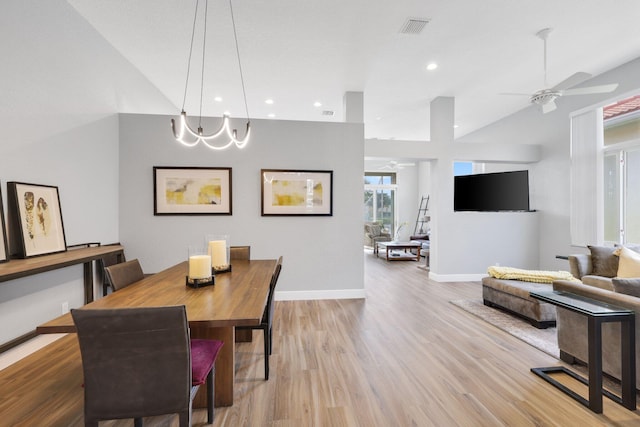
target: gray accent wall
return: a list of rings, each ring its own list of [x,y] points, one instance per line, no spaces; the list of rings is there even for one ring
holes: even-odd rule
[[[251,245],[251,258],[284,258],[278,289],[280,296],[289,299],[364,297],[364,272],[362,246],[362,211],[364,156],[364,129],[362,124],[288,121],[252,120],[252,140],[241,150],[233,147],[223,151],[215,151],[201,145],[193,148],[184,147],[173,139],[170,129],[170,116],[123,114],[120,118],[120,199],[119,236],[126,249],[128,258],[139,258],[145,272],[156,272],[187,259],[188,246],[203,243],[205,234],[229,234],[233,245]],[[153,166],[208,167],[232,167],[233,214],[218,216],[154,216],[153,211]],[[261,217],[261,182],[260,173],[260,169],[333,170],[333,217]],[[219,125],[220,120],[209,118],[204,121],[203,127],[210,132]],[[244,120],[233,123],[244,136]]]

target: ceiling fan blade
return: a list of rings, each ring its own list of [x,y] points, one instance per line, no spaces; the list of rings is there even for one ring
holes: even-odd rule
[[[553,111],[557,108],[556,104],[554,100],[553,100],[541,105],[541,107],[542,113],[546,114]]]
[[[563,96],[568,95],[584,95],[589,94],[608,93],[614,91],[618,86],[617,82],[616,84],[611,84],[595,86],[580,88],[569,89],[561,91]]]
[[[570,88],[579,84],[587,80],[593,76],[589,73],[583,72],[577,72],[553,87],[552,90],[562,90]]]

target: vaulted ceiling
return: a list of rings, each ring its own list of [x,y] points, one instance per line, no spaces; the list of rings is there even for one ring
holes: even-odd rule
[[[429,140],[429,103],[437,96],[454,96],[456,105],[457,138],[524,108],[533,108],[527,96],[504,95],[508,92],[529,94],[545,87],[543,61],[543,43],[535,34],[543,28],[553,28],[548,41],[548,86],[552,86],[579,71],[597,75],[640,56],[640,0],[344,0],[232,0],[249,111],[251,118],[290,120],[343,121],[343,95],[349,91],[364,92],[365,138]],[[176,115],[182,107],[195,0],[69,0],[67,2],[176,106]],[[245,116],[228,0],[209,0],[209,9],[203,115],[220,116],[225,110],[235,117]],[[196,43],[185,109],[193,115],[198,112],[201,49]],[[429,21],[418,34],[406,34],[401,31],[408,19]],[[426,66],[435,61],[439,68],[428,72]],[[212,101],[218,95],[222,102]]]

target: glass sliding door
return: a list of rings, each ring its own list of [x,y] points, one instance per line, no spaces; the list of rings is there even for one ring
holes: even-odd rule
[[[611,150],[605,153],[604,158],[604,240],[608,243],[636,243],[640,242],[640,199],[640,148],[636,147],[624,150]]]
[[[625,191],[624,204],[624,241],[626,243],[640,243],[640,148],[635,148],[627,151],[625,162],[624,187]]]
[[[393,233],[395,225],[395,219],[397,216],[396,195],[397,187],[395,183],[395,173],[365,173],[364,200],[364,222],[380,222],[388,232]]]
[[[621,242],[621,203],[620,192],[621,184],[620,159],[621,153],[616,152],[606,153],[604,157],[604,241],[611,243],[616,243]]]
[[[395,194],[396,190],[392,188],[365,188],[365,222],[378,222],[383,224],[384,228],[390,232],[393,232],[395,219],[395,211],[396,207],[395,198]]]

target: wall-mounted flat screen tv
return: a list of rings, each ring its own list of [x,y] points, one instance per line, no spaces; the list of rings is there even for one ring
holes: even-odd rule
[[[454,211],[530,211],[529,194],[528,170],[518,171],[454,176]]]

